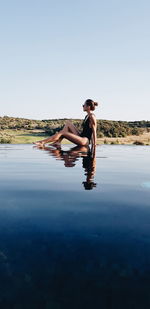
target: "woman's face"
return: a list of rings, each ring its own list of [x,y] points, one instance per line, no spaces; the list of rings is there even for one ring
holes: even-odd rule
[[[83,105],[83,111],[87,111],[88,107],[86,103],[86,101]]]

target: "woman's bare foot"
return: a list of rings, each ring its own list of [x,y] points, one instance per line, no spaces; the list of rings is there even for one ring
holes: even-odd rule
[[[36,142],[32,143],[39,147],[43,147],[44,146],[44,142],[38,141],[40,142]]]
[[[42,146],[44,146],[46,144],[52,143],[49,145],[53,145],[57,143],[57,146],[61,146],[58,144],[60,144],[59,139],[60,141],[61,136],[65,131],[66,133],[66,131],[62,129],[61,131],[61,135],[60,132],[58,132],[49,138],[39,141],[35,142],[34,144],[41,147]]]

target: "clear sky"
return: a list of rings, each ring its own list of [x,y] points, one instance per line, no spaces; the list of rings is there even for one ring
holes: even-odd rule
[[[61,118],[83,118],[82,105],[87,98],[91,98],[101,103],[95,112],[98,119],[128,120],[150,120],[150,0],[141,0],[63,0],[6,0],[0,2],[0,117],[5,115],[38,119]]]

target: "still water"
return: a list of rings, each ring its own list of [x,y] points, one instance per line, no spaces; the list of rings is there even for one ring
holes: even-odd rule
[[[105,309],[127,309],[134,308],[150,309],[150,146],[129,146],[109,145],[97,146],[96,157],[92,159],[86,148],[74,147],[70,145],[63,145],[61,150],[52,147],[41,149],[36,148],[31,145],[0,145],[0,309],[78,309],[82,308]]]

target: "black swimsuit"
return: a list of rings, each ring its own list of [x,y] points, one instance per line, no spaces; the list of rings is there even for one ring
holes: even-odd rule
[[[92,134],[92,128],[90,128],[89,124],[90,120],[89,122],[89,116],[87,115],[84,120],[82,124],[83,129],[81,134],[79,135],[82,137],[86,137],[89,139],[89,143],[90,142]]]

